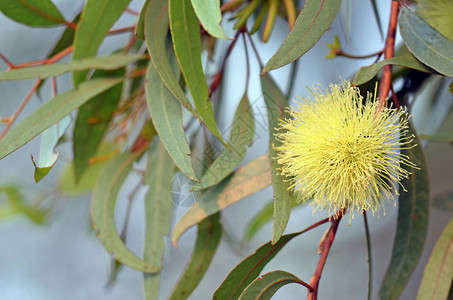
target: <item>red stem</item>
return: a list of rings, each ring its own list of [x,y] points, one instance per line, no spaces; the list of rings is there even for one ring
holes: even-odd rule
[[[392,1],[390,18],[385,47],[384,52],[384,59],[392,58],[394,56],[394,52],[395,38],[398,20],[398,16],[400,7],[400,2],[396,1]],[[392,65],[387,65],[383,67],[383,72],[379,88],[378,98],[380,104],[378,110],[379,112],[386,106],[387,102],[387,98],[390,90],[392,79]]]
[[[314,274],[310,281],[309,285],[313,288],[309,291],[307,296],[307,300],[316,300],[318,295],[318,289],[319,283],[323,269],[325,264],[330,250],[333,243],[338,226],[343,214],[341,211],[337,219],[331,220],[332,224],[328,231],[327,237],[324,241],[322,252],[317,266]]]

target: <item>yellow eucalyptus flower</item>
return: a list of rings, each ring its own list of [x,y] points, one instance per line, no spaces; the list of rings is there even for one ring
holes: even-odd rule
[[[415,167],[400,151],[412,141],[413,136],[408,134],[408,115],[402,110],[384,108],[378,112],[379,103],[369,93],[365,101],[357,88],[347,82],[342,85],[331,85],[329,90],[315,89],[312,93],[314,99],[301,99],[290,112],[291,118],[282,121],[276,137],[282,144],[276,148],[282,173],[292,183],[291,187],[305,200],[311,198],[315,210],[327,210],[330,215],[336,217],[340,211],[351,210],[351,218],[355,209],[360,212],[370,210],[374,213],[383,206],[383,199],[394,200],[394,194],[398,193],[397,185],[403,178],[407,178],[410,173],[401,167],[403,165]]]
[[[453,0],[419,0],[418,3],[417,13],[429,24],[443,35],[449,39],[453,41]]]

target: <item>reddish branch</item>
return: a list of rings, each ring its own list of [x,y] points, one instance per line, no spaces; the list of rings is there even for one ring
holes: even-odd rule
[[[342,217],[342,213],[338,218],[331,221],[332,223],[324,240],[322,247],[322,252],[317,266],[314,274],[310,281],[309,285],[313,288],[308,291],[307,300],[317,300],[319,282],[321,277],[322,272],[335,237],[336,232],[338,228],[339,223]]]
[[[387,59],[394,57],[394,50],[396,30],[397,28],[398,17],[400,6],[400,2],[396,1],[392,1],[390,18],[384,52],[384,58]],[[378,98],[380,103],[379,107],[379,111],[385,107],[387,103],[387,98],[391,87],[392,81],[392,65],[387,65],[383,67],[383,72],[379,88]]]

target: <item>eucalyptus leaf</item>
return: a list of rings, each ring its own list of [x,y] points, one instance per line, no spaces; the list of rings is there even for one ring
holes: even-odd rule
[[[38,108],[31,114],[25,118],[9,131],[0,142],[0,160],[24,145],[36,136],[54,124],[58,122],[64,117],[90,99],[124,80],[123,78],[101,78],[88,81],[80,85],[78,89],[65,92],[50,100]]]
[[[200,21],[202,25],[208,33],[214,37],[222,39],[228,39],[225,35],[224,31],[220,24],[222,17],[220,7],[220,0],[191,0],[192,5],[196,14]]]
[[[289,114],[287,110],[288,100],[270,76],[269,74],[261,77],[261,86],[265,103],[267,108],[269,129],[269,155],[272,173],[272,184],[274,192],[274,222],[272,243],[276,243],[282,235],[287,225],[291,213],[293,194],[289,182],[285,180],[285,177],[281,175],[279,169],[282,167],[278,164],[277,157],[277,152],[275,148],[279,146],[282,143],[276,137],[277,129],[279,125],[279,120],[289,117]]]
[[[426,299],[434,299],[441,300],[448,299],[449,291],[451,288],[453,281],[453,220],[452,218],[443,231],[437,242],[425,268],[423,277],[419,289],[417,299],[421,300]]]
[[[67,23],[54,3],[50,0],[6,0],[0,1],[0,10],[3,14],[17,22],[22,23],[26,25],[38,27],[43,27],[54,26]]]
[[[298,59],[312,48],[319,40],[327,29],[328,29],[338,13],[340,8],[341,0],[307,0],[292,29],[288,36],[275,54],[271,58],[264,67],[262,74],[265,74],[272,70],[279,68],[292,62]]]
[[[231,175],[215,187],[206,191],[198,202],[194,204],[178,222],[173,229],[172,238],[173,245],[176,245],[180,236],[191,227],[199,223],[210,215],[214,214],[235,203],[263,189],[271,184],[271,175],[267,154],[239,168]]]
[[[453,76],[453,41],[450,40],[433,28],[409,8],[405,6],[402,6],[399,22],[401,36],[409,49],[420,61],[442,74],[449,76]]]
[[[79,60],[83,58],[96,56],[99,47],[107,35],[109,30],[122,14],[128,6],[131,0],[87,0],[84,7],[82,14],[75,33],[74,40],[73,60]],[[88,71],[77,71],[73,73],[73,80],[76,87],[82,82],[85,81]]]
[[[407,155],[409,160],[417,165],[419,169],[411,170],[409,177],[401,182],[408,192],[401,191],[399,198],[397,229],[393,248],[392,257],[388,268],[379,294],[382,299],[398,299],[420,258],[424,245],[427,231],[429,214],[429,189],[428,170],[424,153],[420,145],[420,141],[411,123],[409,129],[409,134],[414,134],[414,139],[412,143],[402,150],[402,154]]]

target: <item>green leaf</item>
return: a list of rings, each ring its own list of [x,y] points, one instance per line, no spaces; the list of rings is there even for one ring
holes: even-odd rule
[[[277,129],[279,126],[279,120],[289,117],[289,114],[287,110],[288,100],[270,76],[270,75],[261,76],[261,86],[265,103],[267,108],[269,129],[269,154],[272,172],[272,182],[274,193],[274,217],[273,238],[272,240],[275,244],[282,235],[285,229],[290,216],[292,205],[293,193],[290,187],[290,183],[285,181],[285,177],[281,175],[279,169],[282,167],[278,164],[277,157],[277,151],[274,149],[282,143],[276,137]]]
[[[169,0],[170,27],[172,35],[173,44],[177,58],[186,82],[192,96],[196,109],[200,114],[206,126],[223,144],[227,146],[221,135],[216,122],[214,112],[211,105],[208,87],[201,60],[201,40],[199,23],[191,4],[189,0]]]
[[[414,56],[422,62],[440,73],[449,76],[453,76],[453,42],[441,34],[408,8],[403,5],[399,20],[400,33],[405,43]]]
[[[432,299],[443,300],[448,298],[449,292],[453,281],[453,219],[451,219],[440,236],[425,268],[424,274],[418,292],[417,299],[421,300],[426,299]]]
[[[123,82],[119,82],[118,84],[98,95],[94,97],[79,108],[74,128],[73,138],[74,169],[76,182],[80,180],[81,176],[88,166],[90,158],[95,155],[102,140],[105,134],[109,124],[116,110],[122,94],[123,88]],[[125,72],[125,67],[114,71],[98,70],[93,74],[92,78],[113,77],[124,76]]]
[[[425,72],[430,73],[435,73],[435,71],[431,69],[422,63],[410,53],[406,54],[406,55],[383,60],[377,63],[375,63],[369,66],[361,67],[359,71],[356,75],[353,81],[353,85],[358,86],[363,84],[369,81],[375,77],[378,72],[386,65],[397,65],[408,68],[414,69]]]
[[[193,186],[194,189],[205,189],[213,186],[220,182],[233,172],[246,155],[248,146],[252,144],[254,136],[254,119],[253,112],[249,103],[247,95],[247,91],[246,90],[238,106],[234,117],[229,139],[228,141],[232,148],[232,152],[228,148],[224,148],[201,178],[200,183]]]
[[[196,14],[205,30],[212,36],[217,38],[224,39],[228,39],[225,35],[224,31],[220,24],[222,17],[220,7],[220,0],[191,0],[192,5]]]
[[[196,173],[192,166],[191,153],[187,139],[183,127],[181,107],[180,105],[166,87],[157,73],[153,64],[149,64],[148,68],[146,89],[147,101],[154,126],[160,137],[163,144],[179,169],[189,178],[195,181],[199,181]]]
[[[107,252],[112,253],[119,262],[137,270],[144,272],[157,272],[161,269],[149,262],[141,259],[128,249],[119,236],[116,228],[114,216],[117,197],[119,192],[133,165],[133,162],[140,158],[144,151],[139,151],[133,153],[127,152],[115,157],[106,164],[99,177],[93,192],[92,198],[91,215],[93,227],[97,232],[98,237]]]
[[[0,81],[11,80],[21,80],[37,78],[43,78],[57,76],[71,71],[95,69],[112,70],[122,67],[138,60],[143,57],[142,55],[132,54],[113,54],[109,56],[88,58],[61,64],[52,64],[32,67],[16,69],[9,71],[0,73]]]
[[[299,278],[292,274],[288,272],[278,270],[271,272],[265,274],[259,278],[256,279],[251,283],[244,290],[238,300],[270,300],[275,293],[282,287],[286,285],[291,283],[295,283],[302,284],[302,282]]]
[[[38,162],[35,162],[32,155],[32,161],[35,167],[34,179],[36,183],[46,176],[51,169],[59,158],[59,153],[55,153],[55,148],[59,140],[64,134],[71,122],[71,118],[67,116],[56,124],[45,130],[41,136],[41,140],[39,153]]]
[[[232,270],[227,277],[216,291],[213,297],[213,300],[227,300],[225,299],[234,300],[239,299],[239,297],[243,291],[251,282],[257,278],[263,269],[287,243],[295,237],[305,232],[306,230],[299,232],[282,236],[277,243],[268,242],[256,250],[256,252],[245,259]]]
[[[145,40],[145,20],[148,12],[148,8],[150,4],[153,0],[145,0],[142,7],[140,11],[139,18],[137,22],[135,30],[135,34],[137,37],[138,38],[142,40]]]
[[[407,192],[402,191],[399,196],[398,221],[392,256],[391,261],[384,279],[380,292],[381,299],[398,299],[406,284],[413,270],[416,266],[423,250],[428,225],[429,211],[429,190],[428,169],[422,146],[410,147],[421,144],[411,123],[409,129],[409,134],[414,134],[414,141],[406,148],[401,150],[402,154],[407,155],[410,161],[416,164],[420,169],[412,170],[409,178],[402,181],[402,185],[407,189]]]
[[[5,0],[0,2],[0,11],[8,17],[15,21],[26,25],[38,27],[45,27],[59,25],[67,22],[66,21],[58,9],[51,0]]]
[[[209,267],[218,246],[221,240],[222,232],[222,228],[219,221],[220,217],[220,213],[217,213],[199,223],[197,237],[194,252],[183,274],[176,285],[174,290],[169,299],[172,300],[183,300],[188,298],[204,276]]]
[[[0,208],[0,218],[9,217],[15,214],[20,213],[24,215],[31,221],[37,224],[42,224],[45,220],[46,216],[48,215],[48,211],[44,209],[39,208],[38,206],[34,205],[27,204],[25,200],[18,187],[11,185],[8,185],[0,187],[0,193],[5,195],[7,199],[7,204]]]
[[[172,241],[175,246],[180,236],[191,227],[199,223],[206,218],[211,215],[263,189],[271,184],[271,177],[268,158],[265,155],[237,169],[232,175],[216,186],[204,193],[200,201],[193,205],[174,227],[172,235]]]
[[[96,56],[99,47],[107,35],[109,30],[122,14],[128,6],[131,0],[87,0],[75,33],[74,41],[73,60],[79,60],[84,58]],[[73,80],[76,87],[82,82],[85,81],[88,71],[78,71],[73,73]]]
[[[425,134],[421,133],[420,136],[421,139],[433,142],[439,142],[443,143],[447,142],[448,143],[452,143],[453,141],[453,133],[451,132],[438,132],[434,134]]]
[[[123,78],[110,78],[106,79],[98,79],[92,80],[80,85],[78,89],[65,92],[50,100],[41,106],[11,129],[0,142],[0,159],[17,150],[43,131],[59,121],[68,114],[92,98],[124,80]]]
[[[306,0],[304,7],[297,19],[293,28],[277,52],[272,56],[263,69],[262,74],[265,74],[272,70],[279,68],[296,60],[299,58],[312,48],[319,40],[327,29],[328,29],[338,13],[341,4],[341,0]]]
[[[157,299],[159,292],[160,271],[162,268],[162,263],[165,247],[165,241],[164,236],[168,235],[170,230],[172,209],[172,203],[170,195],[170,186],[175,172],[175,168],[173,163],[162,144],[160,142],[151,149],[148,158],[145,182],[149,187],[148,191],[145,197],[145,207],[146,223],[144,249],[144,261],[148,263],[153,268],[153,272],[158,274],[144,274],[144,285],[145,299]]]
[[[177,78],[173,72],[168,56],[168,52],[166,46],[166,41],[169,28],[168,5],[168,0],[151,0],[147,8],[145,19],[145,37],[149,53],[153,64],[162,80],[170,91],[186,109],[190,112],[201,122],[201,118],[198,112],[195,110],[182,89]]]

